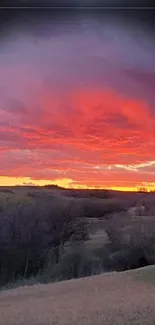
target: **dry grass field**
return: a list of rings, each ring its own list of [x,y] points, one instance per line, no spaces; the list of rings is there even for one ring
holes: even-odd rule
[[[103,275],[82,279],[69,281],[46,285],[36,285],[28,287],[22,287],[15,289],[0,292],[0,325],[105,325],[151,325],[155,324],[155,287],[154,283],[155,277],[155,267],[146,267],[146,268],[120,273],[110,273]]]

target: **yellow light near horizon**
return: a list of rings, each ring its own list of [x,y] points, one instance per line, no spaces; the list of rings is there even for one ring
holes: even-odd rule
[[[54,180],[38,180],[27,177],[16,177],[0,176],[0,186],[5,186],[3,187],[10,186],[24,186],[28,185],[41,186],[49,185],[50,184],[55,185],[66,188],[81,189],[101,189],[114,190],[126,192],[129,191],[137,192],[141,188],[143,188],[143,185],[139,185],[137,188],[137,185],[130,187],[132,186],[112,186],[114,185],[108,186],[103,186],[105,185],[99,187],[95,186],[89,186],[86,184],[75,183],[72,179],[66,178]],[[153,191],[155,191],[155,183],[147,183],[145,187],[146,188],[148,192]]]
[[[59,179],[52,181],[54,180],[38,180],[27,177],[21,177],[23,178],[17,177],[12,177],[4,176],[0,176],[0,186],[18,186],[31,185],[42,186],[50,184],[56,185],[64,187],[68,187],[69,185],[72,181],[73,180],[65,178],[63,179]]]

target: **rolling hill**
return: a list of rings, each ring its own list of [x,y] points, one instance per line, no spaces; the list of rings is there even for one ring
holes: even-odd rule
[[[0,324],[5,325],[85,325],[151,325],[155,324],[155,267],[147,267],[140,269],[119,273],[110,273],[83,279],[73,280],[47,285],[40,285],[28,286],[0,292]]]

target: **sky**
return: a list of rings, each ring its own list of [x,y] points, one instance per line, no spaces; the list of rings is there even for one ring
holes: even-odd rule
[[[19,25],[14,21],[4,24],[0,37],[0,185],[36,185],[55,184],[66,187],[75,188],[108,188],[126,190],[136,190],[144,186],[150,190],[155,190],[155,49],[154,34],[143,25],[105,16],[99,19],[92,15],[80,14],[75,18],[70,17],[62,19],[40,16],[22,23],[23,18],[21,13]]]
[[[92,7],[101,6],[135,6],[133,7],[138,6],[138,7],[143,6],[148,7],[154,6],[154,0],[1,0],[0,5],[0,7],[15,6],[44,6],[42,7],[49,6],[53,6],[51,7],[60,6],[66,7],[75,6],[94,6]]]

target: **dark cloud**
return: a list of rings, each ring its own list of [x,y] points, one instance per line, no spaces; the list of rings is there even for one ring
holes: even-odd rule
[[[151,0],[123,0],[21,0],[1,0],[1,6],[24,6],[22,7],[29,6],[38,6],[47,7],[45,6],[58,7],[80,7],[84,6],[88,7],[91,6],[96,7],[101,6],[105,7],[106,6],[114,6],[119,7],[123,6],[128,7],[136,7],[136,6],[140,7],[144,6],[149,7],[154,6],[154,2]]]

